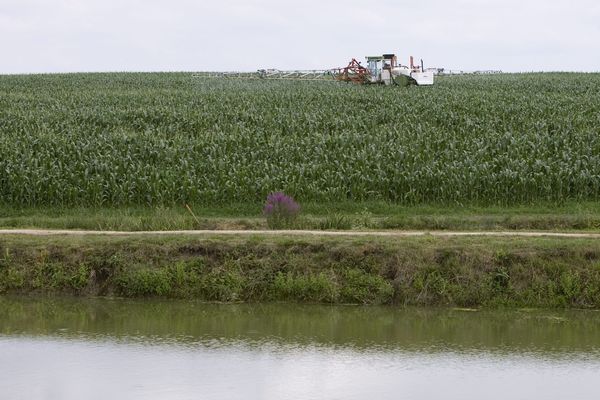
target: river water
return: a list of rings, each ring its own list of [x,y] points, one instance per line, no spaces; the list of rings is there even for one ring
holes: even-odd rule
[[[272,304],[229,305],[149,300],[106,300],[0,298],[0,399],[48,400],[113,399],[500,399],[600,399],[600,311],[478,311],[474,310]]]

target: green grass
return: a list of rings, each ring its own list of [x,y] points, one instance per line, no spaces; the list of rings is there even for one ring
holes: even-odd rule
[[[65,294],[86,296],[161,297],[233,302],[242,301],[286,301],[331,303],[449,305],[464,307],[561,307],[600,308],[600,241],[587,239],[530,238],[441,238],[427,237],[398,239],[380,238],[359,238],[267,237],[259,235],[243,238],[215,236],[205,238],[173,236],[149,237],[40,237],[0,236],[0,294]]]
[[[597,231],[600,227],[600,203],[567,203],[561,206],[550,205],[499,207],[453,207],[431,206],[405,206],[383,202],[342,202],[331,204],[309,203],[302,204],[301,216],[286,228],[297,229],[343,230],[374,230],[397,229],[436,230],[516,230]],[[269,229],[267,222],[261,214],[261,204],[258,202],[217,207],[191,206],[197,219],[183,207],[151,207],[145,206],[106,208],[78,207],[0,207],[0,228],[40,228],[138,231],[143,230],[237,229]]]
[[[306,82],[195,80],[187,73],[110,73],[52,75],[0,76],[0,228],[45,228],[133,230],[214,229],[267,229],[260,212],[267,193],[281,190],[295,197],[303,208],[290,229],[599,230],[600,222],[600,74],[528,74],[440,78],[432,88],[397,88]],[[600,307],[600,244],[594,239],[409,238],[405,239],[251,237],[247,238],[137,237],[34,237],[0,236],[0,293],[74,294],[84,296],[167,297],[220,301],[290,301],[335,303],[500,306]],[[197,220],[182,205],[192,204]]]
[[[442,206],[486,206],[559,204],[600,199],[600,74],[510,74],[440,78],[432,88],[398,88],[327,83],[192,79],[189,73],[107,73],[53,75],[0,76],[0,203],[10,206],[63,207],[170,206],[188,203],[210,207],[238,203],[259,204],[270,191],[282,190],[296,197],[302,204],[377,201],[407,205],[436,204]]]

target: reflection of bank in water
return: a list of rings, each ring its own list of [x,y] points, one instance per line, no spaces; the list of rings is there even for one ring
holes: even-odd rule
[[[514,311],[459,309],[303,305],[287,304],[215,304],[185,301],[143,300],[73,299],[64,298],[36,299],[20,298],[0,298],[0,335],[55,336],[74,338],[114,338],[136,342],[201,343],[208,346],[238,344],[254,347],[269,344],[292,346],[315,346],[333,348],[351,348],[359,351],[381,349],[415,352],[466,352],[523,353],[556,356],[567,354],[583,354],[600,357],[600,312],[575,310],[546,311],[538,310]]]

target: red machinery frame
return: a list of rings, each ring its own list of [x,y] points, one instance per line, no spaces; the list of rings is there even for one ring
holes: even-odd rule
[[[370,77],[370,73],[368,69],[364,67],[354,58],[353,58],[346,67],[334,69],[335,78],[340,81],[350,82],[357,83],[366,83]]]

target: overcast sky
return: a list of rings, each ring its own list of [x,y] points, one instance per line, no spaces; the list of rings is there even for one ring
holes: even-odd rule
[[[363,61],[364,56],[393,52],[406,64],[410,55],[424,59],[425,65],[467,70],[496,69],[507,71],[550,71],[555,70],[600,71],[600,0],[410,0],[295,0],[29,0],[0,0],[0,73],[95,71],[143,71],[254,70],[262,68],[297,69],[323,69],[345,65],[353,57]]]

